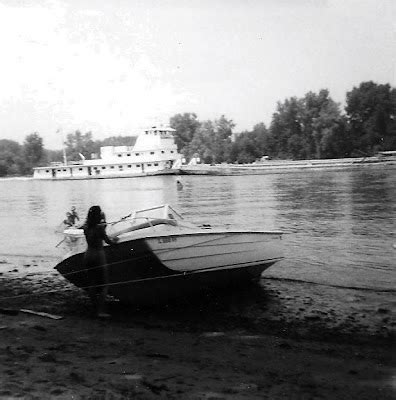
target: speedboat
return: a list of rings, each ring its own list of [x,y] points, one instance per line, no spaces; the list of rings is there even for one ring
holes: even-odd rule
[[[151,304],[165,301],[172,298],[188,295],[210,288],[224,287],[260,279],[262,272],[278,261],[282,259],[281,241],[282,233],[275,231],[260,231],[236,230],[229,227],[218,227],[207,224],[197,225],[188,222],[175,210],[169,204],[136,211],[107,225],[107,234],[111,237],[119,237],[118,244],[104,246],[107,262],[108,280],[107,284],[109,295],[123,302]],[[101,279],[95,279],[95,275],[102,276],[101,266],[89,271],[84,267],[84,255],[86,244],[83,229],[69,228],[64,231],[64,243],[69,250],[62,260],[55,268],[68,280],[80,288],[88,289]]]

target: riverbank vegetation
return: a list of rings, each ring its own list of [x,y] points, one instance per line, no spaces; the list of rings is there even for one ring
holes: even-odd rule
[[[377,84],[373,82],[364,82],[347,93],[345,109],[343,113],[339,105],[331,98],[328,90],[323,89],[317,93],[309,92],[303,98],[292,97],[278,103],[268,128],[263,122],[255,125],[252,131],[247,131],[237,134],[232,131],[236,124],[222,116],[218,120],[199,122],[195,113],[178,114],[170,119],[171,125],[176,129],[176,139],[179,149],[188,159],[197,154],[204,163],[247,163],[255,161],[265,155],[276,159],[314,159],[370,156],[382,150],[396,150],[396,89],[387,84]]]
[[[187,113],[177,114],[170,118],[170,125],[176,130],[175,139],[179,152],[183,153],[187,160],[198,156],[204,163],[251,163],[265,156],[278,159],[314,159],[370,156],[379,151],[396,150],[396,89],[387,84],[378,84],[370,81],[362,83],[347,93],[344,110],[332,99],[328,90],[323,89],[316,93],[310,91],[301,98],[292,97],[279,102],[268,127],[262,122],[255,125],[251,131],[235,132],[235,122],[223,116],[213,121],[200,121],[195,113]],[[63,160],[63,150],[49,150],[44,148],[43,141],[39,134],[36,132],[28,135],[22,145],[12,140],[4,139],[0,140],[0,176],[25,175],[31,174],[33,166],[44,165],[50,162]],[[84,133],[77,131],[66,136],[65,147],[68,161],[97,156],[101,146],[112,145],[133,145],[137,137],[129,136],[114,136],[101,140],[95,140],[91,132]]]
[[[10,176],[31,175],[34,167],[46,165],[52,162],[60,162],[64,160],[64,155],[63,150],[53,150],[45,149],[43,145],[43,140],[37,132],[27,135],[22,145],[15,141],[6,139],[0,140],[0,176]],[[75,161],[84,158],[90,159],[99,155],[101,146],[135,145],[136,137],[132,136],[115,136],[109,137],[103,140],[94,140],[91,132],[84,133],[76,131],[67,135],[65,143],[65,153],[68,161]]]

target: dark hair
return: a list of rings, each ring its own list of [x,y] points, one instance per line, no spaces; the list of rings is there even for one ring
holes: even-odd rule
[[[85,224],[87,228],[90,228],[100,223],[102,219],[102,211],[100,207],[101,206],[95,205],[90,208],[88,212],[86,222]]]

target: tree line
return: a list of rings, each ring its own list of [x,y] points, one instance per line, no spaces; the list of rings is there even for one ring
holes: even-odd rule
[[[43,140],[37,132],[27,135],[22,145],[15,141],[6,139],[0,140],[0,177],[9,176],[31,175],[34,167],[47,165],[52,162],[60,162],[64,161],[64,154],[63,150],[54,150],[44,149]],[[91,132],[82,133],[78,130],[67,135],[64,145],[67,161],[76,161],[84,158],[89,159],[93,157],[99,156],[100,147],[105,146],[113,146],[124,145],[133,146],[136,140],[135,136],[112,136],[102,140],[94,140]]]
[[[177,114],[170,118],[170,126],[175,129],[175,141],[179,150],[188,160],[194,157],[199,157],[203,163],[250,163],[265,156],[277,159],[314,159],[370,156],[381,150],[396,150],[396,89],[387,84],[379,84],[370,81],[362,83],[347,93],[344,110],[332,99],[328,90],[323,89],[316,93],[310,91],[301,98],[292,97],[278,103],[268,127],[262,122],[255,125],[251,131],[234,132],[235,125],[233,121],[223,116],[213,121],[199,121],[195,113]],[[26,136],[23,144],[7,139],[0,140],[0,176],[23,175],[31,175],[33,167],[63,160],[63,150],[49,150],[44,148],[42,137],[36,132]],[[66,156],[68,160],[88,159],[98,154],[101,146],[112,145],[126,145],[133,146],[136,140],[135,136],[114,136],[101,140],[94,140],[91,132],[84,133],[76,131],[67,135],[65,143]]]
[[[223,116],[217,120],[200,122],[194,113],[178,114],[171,118],[171,126],[176,129],[176,142],[180,151],[188,158],[199,156],[204,163],[250,163],[264,156],[279,159],[315,159],[369,156],[383,150],[396,150],[396,89],[387,84],[377,84],[370,81],[361,83],[346,94],[346,105],[344,110],[331,98],[328,90],[322,89],[317,93],[309,92],[302,98],[292,97],[278,103],[268,128],[264,123],[257,123],[251,131],[247,131],[237,134],[233,133],[234,123]]]

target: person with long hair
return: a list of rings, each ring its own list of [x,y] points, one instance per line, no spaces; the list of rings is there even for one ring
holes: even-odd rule
[[[103,241],[109,244],[114,244],[118,242],[118,238],[109,238],[106,233],[106,224],[104,214],[99,206],[95,205],[90,208],[87,215],[86,221],[83,227],[84,232],[87,243],[87,249],[84,255],[84,263],[90,287],[88,290],[89,295],[96,309],[97,316],[101,318],[110,317],[106,310],[105,302],[108,291],[108,270],[106,257],[103,245]]]

